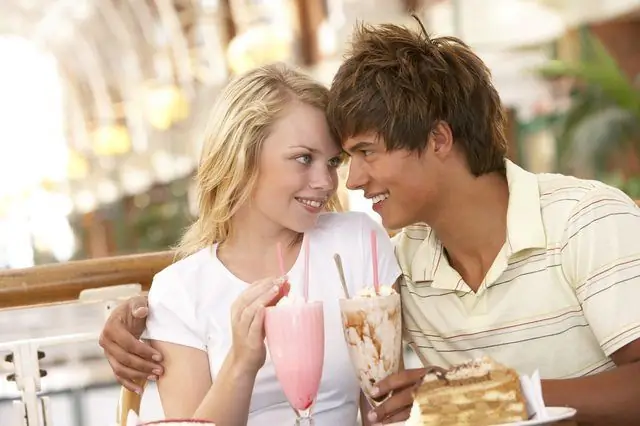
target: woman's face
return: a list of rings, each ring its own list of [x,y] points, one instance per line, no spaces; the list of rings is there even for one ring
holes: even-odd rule
[[[264,141],[259,159],[258,181],[253,194],[252,205],[267,219],[285,228],[300,232],[310,229],[315,225],[318,215],[325,210],[327,201],[336,192],[338,181],[337,170],[341,161],[341,149],[331,136],[324,111],[300,102],[293,102],[287,109],[282,117],[274,126],[269,137]]]

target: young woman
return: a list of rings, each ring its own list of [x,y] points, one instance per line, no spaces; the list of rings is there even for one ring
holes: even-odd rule
[[[304,239],[310,243],[310,300],[324,301],[326,346],[323,375],[314,413],[316,426],[351,425],[356,424],[360,393],[343,338],[338,303],[342,291],[333,261],[334,253],[341,253],[351,294],[373,283],[369,237],[372,229],[379,233],[379,273],[382,284],[392,285],[400,274],[391,245],[383,229],[364,214],[329,212],[336,209],[337,170],[341,162],[342,151],[329,129],[325,116],[328,90],[308,77],[281,65],[258,68],[235,79],[223,91],[210,119],[197,175],[200,215],[184,236],[179,248],[181,259],[156,275],[149,296],[149,314],[145,336],[164,357],[164,373],[158,378],[158,387],[166,418],[191,417],[210,419],[219,426],[293,424],[295,417],[279,385],[265,347],[263,326],[265,306],[277,302],[279,290],[285,279],[278,276],[277,245],[284,247],[284,260],[291,293],[302,296],[303,257],[301,249]]]

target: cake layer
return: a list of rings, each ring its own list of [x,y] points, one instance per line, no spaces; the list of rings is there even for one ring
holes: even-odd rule
[[[421,416],[419,425],[456,426],[493,426],[506,423],[515,423],[524,420],[519,416],[511,416],[500,413],[477,413],[470,416],[457,416],[435,415],[425,415]]]

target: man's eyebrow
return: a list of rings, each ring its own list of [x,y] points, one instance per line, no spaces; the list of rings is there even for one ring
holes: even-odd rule
[[[355,144],[348,149],[349,152],[352,152],[360,150],[367,148],[369,148],[374,145],[374,143],[365,141],[360,141]],[[345,151],[347,151],[346,148]]]

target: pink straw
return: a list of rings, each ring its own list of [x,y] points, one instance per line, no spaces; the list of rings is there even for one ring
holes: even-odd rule
[[[377,242],[377,236],[375,230],[371,230],[371,245],[372,255],[373,277],[373,282],[375,291],[378,296],[379,294],[379,286],[378,265]]]
[[[285,271],[283,254],[282,245],[279,241],[277,247],[277,254],[280,272],[281,277],[282,276],[286,275],[286,271]]]
[[[304,238],[304,246],[303,248],[305,253],[304,276],[304,298],[305,302],[308,302],[309,286],[309,271],[310,253],[310,249],[309,242],[308,238]]]

